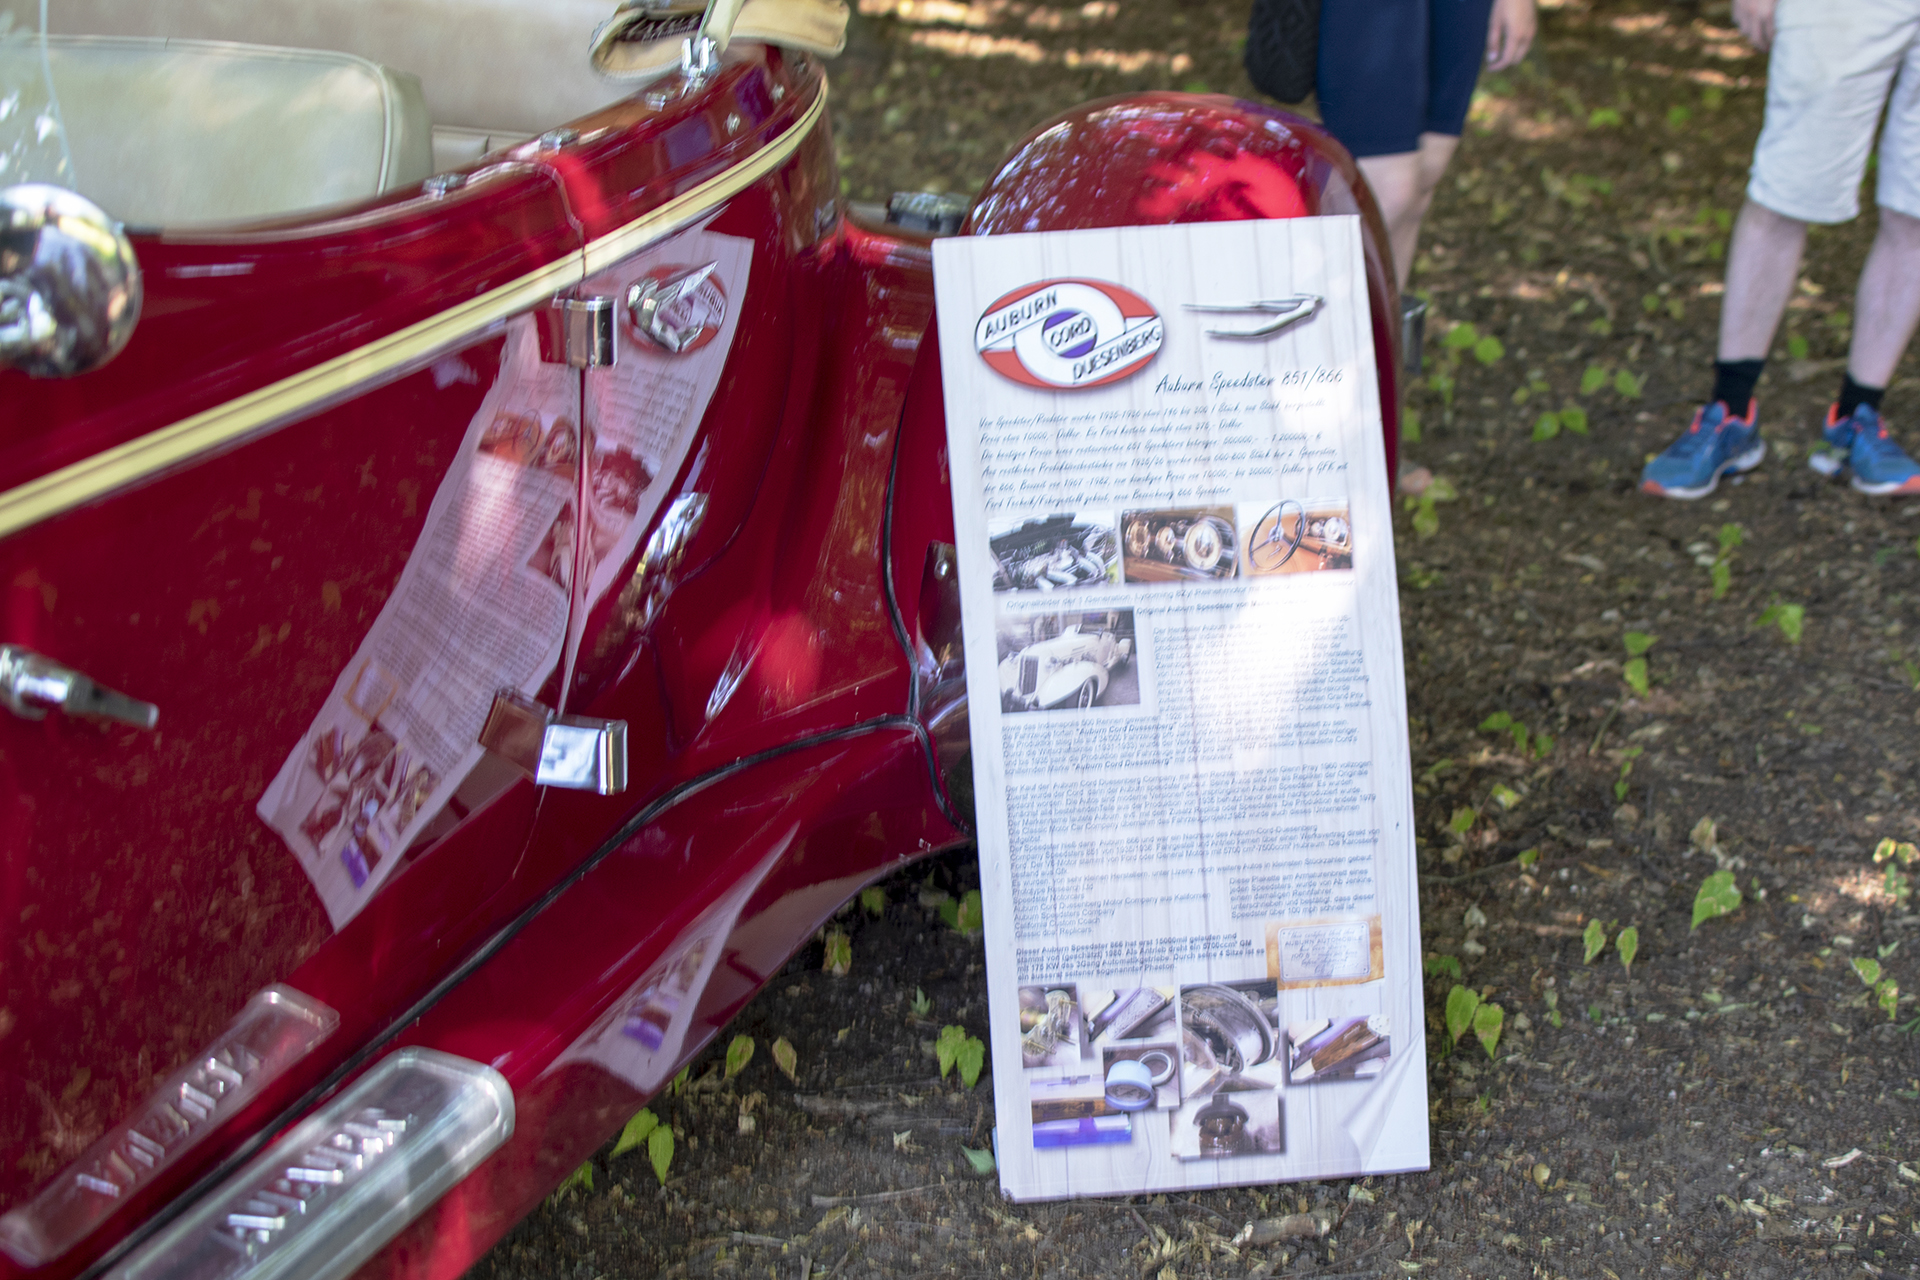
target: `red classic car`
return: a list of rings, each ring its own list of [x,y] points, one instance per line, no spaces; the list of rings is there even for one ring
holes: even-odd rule
[[[959,220],[941,201],[897,200],[889,218],[853,215],[839,199],[820,56],[838,48],[846,14],[837,0],[640,0],[609,16],[600,0],[182,0],[164,5],[68,0],[0,0],[0,235],[0,1152],[0,1277],[456,1276],[669,1080],[854,891],[905,861],[965,841],[971,815],[929,239]],[[1391,457],[1398,329],[1378,220],[1345,154],[1305,121],[1225,98],[1154,93],[1087,105],[1034,132],[973,202],[964,233],[1361,212]]]

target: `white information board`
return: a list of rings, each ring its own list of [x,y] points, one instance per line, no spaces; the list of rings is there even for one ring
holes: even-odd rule
[[[1404,1171],[1428,1166],[1428,1122],[1410,768],[1389,494],[1358,218],[1332,217],[946,239],[934,244],[937,307],[956,514],[985,920],[1000,1172],[1005,1191],[1023,1200]]]

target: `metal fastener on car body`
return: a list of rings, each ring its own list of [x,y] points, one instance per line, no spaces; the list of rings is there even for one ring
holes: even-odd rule
[[[429,197],[440,198],[451,192],[462,188],[467,182],[467,175],[460,173],[443,173],[430,176],[422,184],[423,192]]]
[[[546,151],[556,151],[577,141],[580,135],[576,130],[564,127],[548,131],[540,135],[537,141],[540,149]]]

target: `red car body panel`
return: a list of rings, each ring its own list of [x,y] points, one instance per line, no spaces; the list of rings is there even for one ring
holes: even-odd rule
[[[455,1277],[643,1104],[651,1089],[578,1057],[637,983],[721,923],[719,958],[696,990],[670,1069],[689,1060],[852,892],[907,860],[963,841],[971,811],[950,498],[927,240],[844,219],[825,126],[794,135],[826,93],[815,61],[740,44],[707,83],[576,121],[576,141],[497,156],[443,198],[405,192],[346,213],[215,235],[136,235],[147,305],[129,348],[101,372],[60,382],[0,371],[0,501],[167,429],[333,368],[325,394],[161,470],[140,469],[0,538],[6,642],[30,647],[162,708],[158,732],[0,718],[0,1134],[0,1210],[22,1205],[268,983],[284,982],[339,1012],[337,1031],[62,1257],[32,1269],[0,1256],[0,1280],[95,1273],[392,1047],[422,1044],[495,1066],[514,1088],[519,1121],[512,1140],[363,1268],[368,1275]],[[691,501],[702,514],[665,563],[636,552],[622,585],[588,608],[569,687],[551,678],[544,699],[572,713],[627,721],[632,785],[615,797],[506,784],[410,853],[400,873],[336,933],[291,855],[253,809],[391,590],[501,355],[500,319],[360,378],[349,357],[562,267],[587,278],[640,245],[627,230],[655,217],[664,235],[698,217],[711,231],[752,238],[755,251],[726,368],[660,512]],[[1224,98],[1148,95],[1084,107],[1030,137],[990,183],[970,221],[973,233],[1349,211],[1362,214],[1391,460],[1398,327],[1381,227],[1350,161],[1311,124]]]

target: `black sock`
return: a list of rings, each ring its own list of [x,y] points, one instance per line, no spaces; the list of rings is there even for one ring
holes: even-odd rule
[[[1864,404],[1878,413],[1886,388],[1865,386],[1855,382],[1850,373],[1844,375],[1836,411],[1836,421],[1847,420],[1859,405]]]
[[[1709,402],[1724,402],[1735,416],[1746,416],[1753,392],[1765,364],[1763,358],[1731,361],[1717,361],[1715,383]]]

